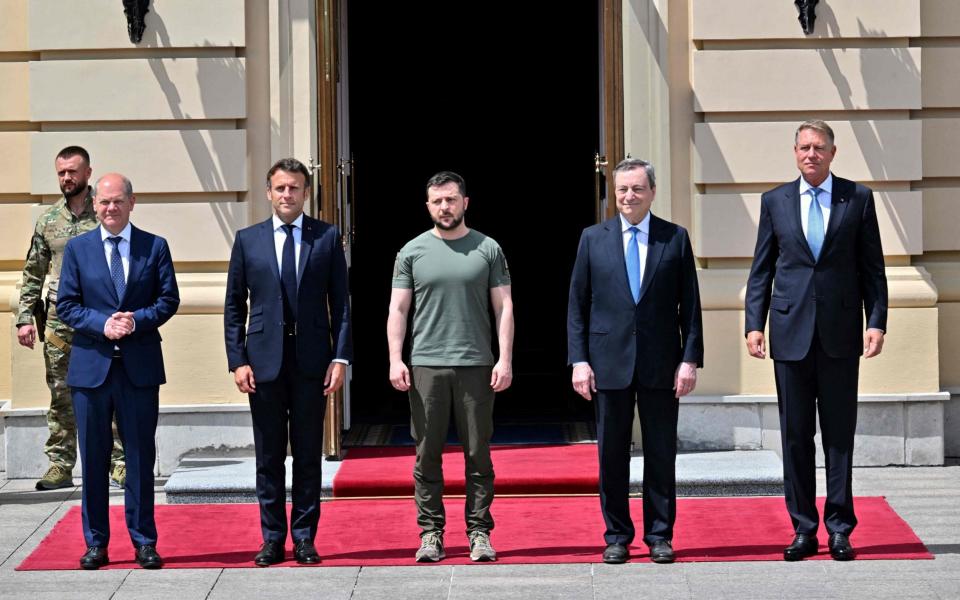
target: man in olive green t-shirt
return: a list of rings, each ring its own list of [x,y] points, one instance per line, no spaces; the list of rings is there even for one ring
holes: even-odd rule
[[[494,524],[490,511],[493,495],[494,474],[489,445],[493,427],[493,408],[495,392],[506,390],[512,382],[512,351],[514,324],[509,271],[502,250],[494,240],[464,225],[464,215],[469,203],[463,178],[448,170],[434,175],[427,183],[427,208],[435,227],[409,241],[396,256],[387,329],[390,358],[390,379],[394,388],[409,392],[413,436],[416,444],[415,485],[421,543],[415,557],[418,562],[435,562],[444,558],[444,526],[442,453],[452,412],[466,462],[466,523],[472,561],[492,561],[497,559],[489,537]],[[402,352],[410,306],[414,307],[411,358],[412,372],[403,361]],[[500,355],[496,362],[491,349],[491,326],[488,309],[493,305]]]

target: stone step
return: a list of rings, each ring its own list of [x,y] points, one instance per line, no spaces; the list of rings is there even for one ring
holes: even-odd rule
[[[773,451],[756,450],[688,453],[677,455],[677,492],[681,496],[781,495],[783,491],[782,468],[780,460]],[[255,481],[255,464],[253,456],[232,454],[225,456],[200,455],[184,457],[164,487],[167,503],[223,503],[256,502]],[[333,478],[342,463],[337,461],[323,461],[322,498],[333,498]],[[638,494],[642,491],[643,469],[643,456],[631,457],[631,471],[630,492]],[[289,456],[286,462],[287,490],[288,500],[291,486],[292,460]]]

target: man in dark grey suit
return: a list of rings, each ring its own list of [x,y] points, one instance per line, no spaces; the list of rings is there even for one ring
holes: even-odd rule
[[[786,502],[796,536],[784,552],[785,561],[801,560],[818,552],[814,435],[818,410],[828,479],[824,517],[830,553],[835,560],[853,560],[855,552],[848,538],[856,525],[852,492],[853,447],[856,425],[859,357],[871,358],[881,353],[887,317],[887,283],[873,193],[863,185],[831,175],[830,166],[837,150],[832,129],[824,121],[806,121],[796,131],[794,153],[802,177],[763,194],[756,247],[745,299],[746,345],[751,356],[763,359],[766,354],[764,330],[769,310],[770,352],[774,362],[782,440]]]
[[[310,172],[296,159],[281,159],[267,173],[267,197],[274,211],[270,219],[237,232],[228,272],[224,317],[227,360],[239,391],[249,394],[257,465],[256,486],[260,509],[263,544],[253,561],[261,568],[284,561],[284,546],[288,530],[286,510],[285,461],[289,441],[293,457],[292,506],[289,528],[294,544],[294,559],[303,565],[321,562],[314,544],[320,512],[324,396],[334,392],[344,383],[346,366],[352,357],[346,263],[339,231],[333,225],[308,217],[302,212],[310,191]]]
[[[676,511],[675,463],[677,448],[678,397],[691,393],[696,385],[696,369],[703,366],[702,319],[695,263],[687,230],[653,215],[649,211],[656,193],[654,166],[639,159],[626,159],[613,169],[618,216],[583,231],[571,279],[568,309],[568,358],[573,367],[572,383],[575,391],[589,401],[596,392],[601,506],[606,526],[603,562],[624,563],[629,557],[628,547],[636,533],[629,513],[629,451],[635,405],[641,422],[644,458],[643,497],[644,539],[655,562],[673,563],[672,537]]]

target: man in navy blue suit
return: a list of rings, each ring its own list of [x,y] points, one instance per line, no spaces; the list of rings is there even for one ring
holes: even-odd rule
[[[161,568],[162,560],[156,549],[157,531],[154,516],[155,433],[158,419],[159,387],[165,380],[159,328],[176,313],[180,299],[172,260],[166,240],[132,226],[129,221],[136,200],[129,179],[113,172],[100,178],[96,186],[95,209],[101,226],[69,241],[65,249],[56,310],[65,324],[76,329],[66,381],[72,392],[83,472],[82,505],[83,529],[87,550],[79,562],[83,569],[96,569],[108,563],[109,521],[108,473],[113,442],[112,423],[114,413],[127,458],[127,476],[124,488],[126,524],[135,549],[135,560],[144,568]]]
[[[267,196],[275,213],[267,220],[237,232],[228,272],[224,319],[227,359],[239,391],[248,394],[253,424],[257,469],[256,486],[260,509],[263,544],[254,558],[255,565],[264,567],[283,561],[288,528],[294,543],[294,559],[303,565],[321,562],[314,545],[320,514],[322,447],[325,397],[343,386],[347,364],[352,358],[346,263],[340,233],[334,226],[304,215],[303,208],[310,192],[310,173],[301,162],[288,157],[275,163],[267,173]],[[293,456],[292,507],[289,529],[286,516],[285,460],[289,441]]]
[[[631,433],[635,406],[641,422],[644,460],[643,491],[644,540],[655,563],[674,562],[672,541],[676,510],[675,464],[677,448],[678,398],[694,391],[697,368],[703,366],[702,319],[695,263],[687,230],[655,216],[649,211],[656,193],[655,173],[652,164],[638,159],[625,159],[613,169],[618,216],[583,231],[571,279],[568,309],[568,358],[573,367],[572,382],[574,390],[589,401],[596,393],[601,507],[606,525],[604,563],[624,563],[629,557],[628,548],[635,535],[628,504]]]
[[[874,200],[871,189],[831,174],[830,166],[837,150],[832,129],[822,120],[801,123],[795,135],[795,160],[802,177],[763,194],[756,246],[745,299],[745,336],[749,355],[763,359],[766,354],[764,330],[769,310],[770,353],[773,360],[779,406],[786,504],[795,532],[794,540],[784,551],[784,560],[801,560],[818,552],[815,462],[816,415],[819,411],[826,470],[827,494],[824,515],[830,553],[835,560],[853,560],[855,552],[848,538],[857,524],[852,497],[852,463],[857,411],[859,357],[871,358],[881,353],[887,317],[887,282]]]

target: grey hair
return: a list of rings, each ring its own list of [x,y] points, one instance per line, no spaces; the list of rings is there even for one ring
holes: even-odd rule
[[[655,176],[655,170],[653,166],[650,162],[636,158],[626,158],[618,163],[613,170],[614,179],[618,173],[627,172],[642,168],[645,170],[650,188],[656,189]]]
[[[807,120],[800,124],[795,133],[795,145],[798,143],[799,135],[803,130],[814,130],[826,136],[833,147],[835,138],[832,128],[823,120]]]
[[[125,175],[110,173],[112,174],[106,174],[97,179],[96,184],[93,189],[93,195],[96,196],[97,191],[102,180],[106,177],[112,175],[120,176],[125,197],[130,198],[133,194],[133,189],[131,181]]]

